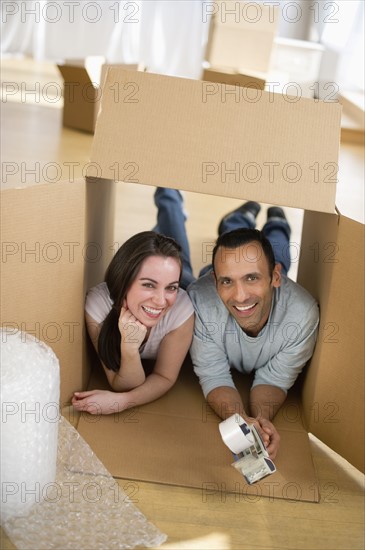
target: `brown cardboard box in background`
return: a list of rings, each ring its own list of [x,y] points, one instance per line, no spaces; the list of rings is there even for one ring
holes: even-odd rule
[[[268,3],[224,1],[215,3],[211,8],[212,15],[206,52],[206,62],[211,70],[223,73],[235,73],[264,80],[268,91],[272,88],[275,92],[303,97],[318,97],[319,91],[319,72],[323,53],[325,49],[323,45],[316,42],[284,38],[277,35],[278,26],[280,18],[289,19],[284,6],[279,6],[279,2],[275,3]],[[327,95],[334,100],[333,94],[334,90],[330,88]],[[226,84],[226,80],[215,80]]]
[[[116,66],[130,70],[138,70],[139,65],[122,65],[124,64],[113,65],[105,63],[105,58],[101,56],[90,56],[85,59],[68,59],[62,64],[57,65],[60,72],[64,80],[64,89],[63,126],[93,133],[95,128],[96,120],[99,112],[104,80],[107,69],[112,66]]]
[[[363,144],[365,143],[365,109],[364,94],[357,92],[342,92],[339,96],[339,101],[342,105],[343,109],[342,116],[341,141],[344,142]]]
[[[229,0],[221,3],[215,3],[215,12],[212,17],[206,53],[206,60],[212,69],[223,71],[230,69],[235,72],[249,75],[253,72],[265,73],[269,71],[274,41],[277,30],[279,12],[274,5],[265,5],[249,2],[237,2]]]
[[[338,159],[341,107],[337,104],[316,102],[306,99],[291,103],[284,97],[263,92],[257,103],[237,102],[232,94],[223,99],[224,86],[218,85],[218,93],[207,94],[207,83],[110,68],[103,96],[103,107],[98,119],[90,161],[99,165],[102,180],[69,182],[2,191],[4,213],[2,237],[7,246],[6,276],[3,281],[2,322],[11,326],[41,324],[41,337],[55,349],[61,364],[61,399],[64,404],[75,390],[85,387],[88,376],[85,339],[82,333],[84,296],[87,288],[101,280],[113,249],[113,236],[109,224],[112,218],[114,179],[140,183],[308,209],[310,235],[305,223],[300,268],[301,282],[319,299],[321,310],[321,332],[313,363],[307,367],[303,390],[296,404],[304,409],[305,426],[277,418],[286,447],[281,456],[280,471],[268,479],[280,479],[280,487],[299,485],[303,490],[299,498],[316,501],[319,497],[313,493],[313,478],[307,433],[309,429],[358,468],[363,469],[362,319],[361,278],[361,257],[351,253],[346,244],[350,242],[352,251],[361,247],[363,225],[335,214],[336,176],[330,177]],[[119,422],[113,415],[100,418],[97,423],[80,422],[80,432],[115,476],[126,476],[128,468],[134,478],[156,481],[155,477],[144,479],[144,475],[157,476],[160,483],[201,484],[218,472],[219,480],[225,475],[232,481],[229,453],[220,440],[217,427],[218,419],[210,415],[205,423],[200,413],[202,396],[195,378],[185,386],[183,377],[162,400],[140,408],[139,422],[131,424],[132,410],[121,414]],[[58,264],[52,260],[60,250],[50,242],[75,251],[86,249],[90,254],[79,254],[75,260]],[[129,93],[128,83],[135,82],[137,93],[134,102],[116,101],[111,84],[120,83],[120,90]],[[72,341],[63,334],[57,342],[51,328],[77,322],[78,336]],[[39,263],[31,252],[25,263],[20,250],[24,240],[29,250],[35,250],[39,241]],[[146,472],[146,451],[155,453],[154,472]],[[144,451],[128,455],[127,442],[133,426],[133,444]],[[207,460],[197,455],[196,443],[204,440]],[[186,472],[184,480],[171,478],[172,473],[180,474]],[[151,446],[146,450],[146,433],[152,437]],[[121,457],[117,464],[113,466],[113,456]],[[62,277],[57,276],[62,265]]]

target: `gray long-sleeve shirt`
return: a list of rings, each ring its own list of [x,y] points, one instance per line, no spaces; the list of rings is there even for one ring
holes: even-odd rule
[[[205,398],[213,389],[222,386],[235,387],[230,372],[232,368],[247,374],[255,371],[253,385],[266,384],[281,388],[285,392],[292,386],[303,367],[312,355],[315,344],[319,319],[318,305],[312,296],[298,284],[283,276],[280,288],[274,288],[273,299],[269,318],[267,323],[256,337],[250,337],[243,331],[224,305],[217,292],[213,275],[210,271],[187,288],[196,313],[194,337],[191,349],[191,355],[195,372],[199,378]]]

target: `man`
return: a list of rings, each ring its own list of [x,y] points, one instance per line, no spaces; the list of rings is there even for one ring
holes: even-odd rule
[[[194,337],[191,352],[194,369],[199,378],[205,398],[217,414],[224,419],[237,412],[249,423],[254,423],[261,435],[271,458],[275,458],[278,450],[280,437],[271,420],[285,400],[287,392],[312,354],[315,345],[319,316],[317,303],[309,293],[285,276],[290,266],[289,248],[290,228],[282,209],[278,207],[269,207],[267,221],[261,232],[254,229],[260,204],[250,201],[223,218],[218,228],[219,236],[213,252],[213,268],[187,288],[196,312]],[[159,207],[165,200],[173,214],[173,219],[183,218],[182,199],[178,190],[157,190],[155,200]],[[231,369],[247,374],[254,373],[249,405],[246,409],[232,379]]]

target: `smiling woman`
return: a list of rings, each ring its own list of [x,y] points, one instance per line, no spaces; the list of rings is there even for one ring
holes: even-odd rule
[[[155,400],[169,390],[175,382],[191,343],[194,320],[193,308],[187,293],[179,287],[182,267],[179,245],[172,239],[151,231],[146,231],[133,236],[124,243],[113,258],[107,270],[104,282],[91,289],[87,296],[85,307],[87,329],[100,358],[109,383],[113,391],[95,390],[75,393],[72,402],[74,408],[96,414],[109,414],[139,405]],[[143,358],[156,360],[152,373],[146,377],[142,362]]]

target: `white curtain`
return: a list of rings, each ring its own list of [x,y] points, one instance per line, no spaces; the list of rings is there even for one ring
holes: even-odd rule
[[[213,1],[203,0],[62,0],[55,1],[45,0],[1,0],[1,25],[2,39],[1,50],[3,54],[21,54],[31,56],[38,60],[61,61],[67,58],[83,58],[89,55],[104,55],[109,63],[142,63],[152,72],[195,78],[199,78],[207,44],[210,20],[210,13],[221,9],[220,0]],[[307,0],[281,0],[281,10],[284,16],[279,15],[279,35],[288,37],[305,38],[308,20],[306,6]],[[277,5],[279,1],[269,0],[255,0],[261,2]]]
[[[2,54],[21,54],[31,56],[39,60],[59,61],[69,58],[83,58],[90,55],[103,55],[111,63],[143,63],[149,71],[194,78],[200,77],[209,29],[209,18],[203,21],[202,12],[203,0],[127,1],[90,1],[86,0],[54,1],[43,0],[33,1],[13,1],[9,2],[2,0],[1,5],[1,15]]]
[[[55,1],[41,0],[2,0],[0,5],[1,13],[1,52],[8,55],[21,54],[31,56],[38,60],[61,61],[67,58],[83,58],[90,55],[102,55],[111,63],[142,63],[152,72],[199,79],[207,42],[210,18],[206,13],[219,6],[219,2],[209,2],[205,0],[62,0]],[[364,0],[337,0],[333,2],[325,0],[280,0],[279,36],[300,39],[310,39],[324,44],[327,50],[321,70],[323,79],[337,81],[341,88],[364,90]],[[267,4],[278,5],[278,0],[255,0]]]
[[[195,78],[200,78],[209,29],[209,19],[204,23],[202,13],[203,2],[195,0],[161,0],[150,2],[146,1],[142,2],[141,32],[140,47],[140,58],[146,66],[152,72]]]
[[[364,91],[364,0],[337,0],[336,5],[337,11],[330,16],[326,18],[321,35],[321,42],[332,51],[337,53],[338,59],[335,78],[341,89],[356,91]]]

